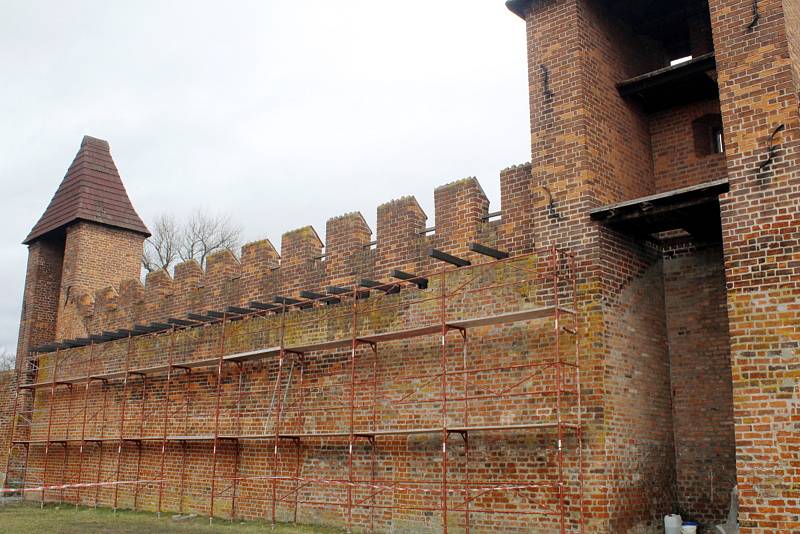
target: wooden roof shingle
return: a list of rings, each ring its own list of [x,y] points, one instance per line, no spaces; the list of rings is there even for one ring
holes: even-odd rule
[[[131,203],[110,152],[110,147],[107,141],[88,136],[84,136],[79,150],[54,196],[44,213],[23,242],[25,245],[48,233],[63,227],[77,220],[84,220],[129,230],[149,237],[150,233],[136,212]]]

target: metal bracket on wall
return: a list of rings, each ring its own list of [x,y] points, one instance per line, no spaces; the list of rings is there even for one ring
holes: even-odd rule
[[[543,185],[541,186],[544,191],[546,195],[547,203],[548,217],[555,220],[560,220],[563,218],[556,208],[555,202],[552,194],[550,190],[547,186]]]
[[[753,18],[747,27],[747,31],[748,33],[753,31],[757,25],[760,19],[760,16],[758,0],[753,0],[752,10],[753,14]]]
[[[540,64],[540,68],[542,72],[543,80],[543,90],[545,98],[552,98],[554,95],[553,91],[550,89],[550,85],[549,70],[544,64]]]
[[[757,171],[757,175],[761,175],[772,162],[777,152],[779,145],[776,145],[774,141],[777,134],[785,129],[785,125],[782,123],[773,129],[769,137],[767,153],[767,158],[759,164]]]

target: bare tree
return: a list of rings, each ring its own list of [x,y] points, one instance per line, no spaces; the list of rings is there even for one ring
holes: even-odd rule
[[[204,268],[208,255],[221,250],[233,250],[239,246],[241,237],[241,227],[233,221],[229,215],[216,215],[201,209],[196,209],[186,222],[178,223],[173,216],[165,214],[158,216],[152,226],[152,236],[146,240],[142,263],[144,269],[150,272],[162,269],[171,269],[177,261],[197,260]]]
[[[14,353],[4,348],[0,349],[0,372],[12,370],[15,368],[16,361],[16,357]]]
[[[151,226],[152,236],[145,241],[144,250],[142,260],[143,267],[149,272],[161,269],[168,269],[178,260],[181,237],[181,230],[174,217],[168,214],[160,214]]]
[[[183,228],[181,246],[178,252],[181,260],[186,261],[190,259],[196,259],[201,266],[205,266],[207,257],[214,252],[222,250],[233,250],[240,244],[241,227],[234,223],[229,215],[221,216],[214,216],[203,210],[196,210]]]

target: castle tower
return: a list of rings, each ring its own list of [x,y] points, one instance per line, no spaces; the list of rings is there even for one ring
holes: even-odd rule
[[[593,410],[597,431],[588,433],[593,463],[605,476],[589,476],[587,501],[594,511],[590,531],[626,531],[657,527],[662,513],[677,509],[708,524],[724,522],[730,489],[738,483],[741,532],[792,531],[798,529],[796,484],[800,463],[790,444],[798,431],[798,380],[792,372],[800,357],[800,262],[800,115],[800,3],[796,0],[679,0],[664,2],[592,0],[508,0],[506,5],[526,22],[532,149],[530,184],[536,246],[554,244],[575,249],[586,266],[586,289],[594,365],[603,371],[588,378],[603,400]]]
[[[31,347],[60,339],[85,335],[85,327],[72,311],[77,296],[131,278],[139,278],[143,242],[150,234],[131,204],[106,141],[85,136],[79,150],[46,210],[24,241],[29,251],[17,352],[17,364]]]

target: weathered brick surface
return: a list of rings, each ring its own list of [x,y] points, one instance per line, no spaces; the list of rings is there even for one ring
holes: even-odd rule
[[[499,226],[500,239],[498,245],[504,249],[513,249],[522,253],[532,251],[535,245],[534,221],[536,212],[539,208],[534,203],[533,183],[531,179],[532,166],[528,163],[503,169],[500,174],[502,217]]]
[[[14,396],[16,388],[16,377],[14,371],[5,371],[0,373],[0,428],[9,429],[13,410]],[[4,439],[0,445],[0,467],[0,488],[5,478],[5,473],[7,462],[8,449],[10,435],[5,429],[2,435]]]
[[[451,400],[447,426],[509,424],[554,419],[554,369],[547,367],[526,380],[523,390],[512,386],[531,372],[514,366],[552,358],[552,322],[544,321],[483,329],[472,333],[466,354],[471,368],[506,367],[503,373],[485,371],[471,376],[467,384],[456,374],[447,392]],[[289,382],[285,366],[280,387],[276,392],[278,365],[276,358],[245,364],[242,369],[243,405],[238,402],[239,373],[235,365],[226,367],[222,382],[220,434],[269,434],[278,424],[272,405],[273,393],[283,405],[280,427],[284,432],[340,432],[348,430],[348,350],[306,355],[301,377],[297,366],[287,396],[280,395]],[[437,382],[421,382],[413,376],[434,376],[440,366],[438,337],[379,344],[377,355],[366,347],[358,350],[355,426],[365,430],[436,427],[441,424]],[[85,437],[163,436],[166,386],[163,374],[131,379],[125,389],[119,382],[58,389],[52,402],[47,388],[37,395],[36,409],[55,408],[51,426],[49,416],[39,415],[31,428],[31,439],[62,439],[75,439],[84,428],[73,423],[86,394],[89,406],[106,408],[86,422]],[[62,352],[41,359],[40,381],[98,372],[110,372],[159,364],[170,350],[183,362],[216,355],[222,342],[220,327],[212,325],[175,334],[136,338],[129,350],[127,340]],[[516,484],[552,483],[555,467],[554,434],[547,432],[476,435],[472,440],[471,480],[491,485],[498,477]],[[398,480],[401,487],[418,484],[427,492],[398,491],[380,495],[377,506],[437,508],[441,464],[439,435],[378,438],[377,480]],[[227,324],[224,343],[226,354],[279,344],[280,323],[286,320],[285,341],[288,345],[350,336],[350,303],[266,318],[258,317]],[[538,303],[534,285],[527,283],[523,267],[542,273],[548,264],[524,257],[508,265],[449,276],[448,287],[466,283],[470,293],[452,300],[446,313],[453,318],[499,313]],[[301,492],[300,520],[344,525],[342,506],[320,507],[301,502],[325,500],[343,504],[347,488],[327,481],[341,480],[347,464],[347,438],[312,439],[302,441],[302,476],[313,479]],[[239,516],[254,518],[269,517],[271,485],[265,477],[294,475],[296,451],[291,441],[281,442],[278,471],[272,471],[272,440],[241,441],[240,476],[256,477],[242,482],[237,494]],[[202,369],[186,374],[178,371],[170,386],[171,417],[165,430],[171,435],[200,435],[214,432],[215,373]],[[179,445],[170,445],[167,456],[167,496],[163,506],[208,514],[209,499],[210,442],[189,445],[186,461]],[[436,322],[440,284],[434,278],[428,291],[408,290],[396,296],[374,297],[359,304],[361,334]],[[96,481],[100,464],[100,481],[117,480],[116,442],[89,448],[82,458],[76,446],[53,448],[48,456],[48,483]],[[355,507],[354,524],[363,528],[372,520],[380,530],[439,531],[440,514],[379,508],[373,516],[363,507]],[[153,480],[160,475],[160,445],[142,444],[141,458],[136,444],[124,444],[119,478]],[[556,525],[553,518],[473,512],[471,522],[478,531],[501,527],[508,532],[548,531]],[[471,502],[474,509],[526,510],[554,500],[553,490],[535,489],[516,494],[492,492]],[[157,484],[121,487],[116,494],[118,507],[157,508]],[[465,478],[463,445],[452,437],[449,476],[454,481]],[[234,448],[225,443],[218,464],[219,490],[234,473]],[[359,442],[356,451],[355,479],[370,480],[369,447]],[[54,489],[45,498],[94,504],[95,492],[68,490],[62,495]],[[448,368],[458,370],[465,356],[458,335],[449,335]],[[564,466],[573,485],[576,480],[574,435],[565,441],[569,452]],[[217,496],[216,515],[229,515],[233,503],[230,494]],[[114,491],[103,487],[97,493],[100,504],[114,505]],[[496,399],[483,398],[480,394],[512,387],[513,396]],[[289,520],[294,512],[291,502],[278,504],[278,519]],[[566,378],[565,404],[574,407],[573,378]],[[30,468],[44,469],[41,448],[34,448]],[[492,294],[476,290],[501,282],[510,286]],[[369,497],[369,488],[357,487],[353,496],[355,502]],[[279,496],[291,491],[293,482],[279,482]],[[570,524],[574,524],[576,497],[570,493]],[[479,396],[470,401],[470,416],[465,415],[463,395]],[[463,522],[463,514],[452,512],[453,528]],[[181,496],[181,465],[183,461],[185,494]],[[378,370],[376,386],[368,385]],[[576,416],[567,407],[565,417]],[[452,495],[451,507],[460,501]],[[122,425],[124,390],[125,417]]]
[[[783,10],[785,22],[785,28],[791,63],[794,75],[796,91],[800,92],[800,3],[796,0],[783,0]]]
[[[696,122],[708,118],[720,117],[719,102],[713,101],[698,102],[656,113],[650,117],[650,130],[652,137],[652,149],[656,184],[655,188],[656,192],[664,192],[727,177],[725,154],[707,153],[711,140],[711,133],[704,124],[698,124],[697,133],[693,127]],[[705,143],[706,147],[697,147],[696,142]]]
[[[424,248],[424,239],[421,234],[426,227],[427,216],[421,208],[414,197],[406,197],[383,204],[377,208],[377,242],[375,250],[375,278],[385,278],[391,269],[395,268],[414,273],[419,271],[420,263],[419,259]]]
[[[643,245],[610,242],[605,246],[618,252],[607,259],[614,261],[615,270],[603,274],[611,283],[606,289],[612,297],[603,315],[607,325],[604,331],[608,338],[603,387],[605,451],[602,461],[605,468],[597,483],[605,492],[609,521],[597,530],[648,532],[658,529],[662,516],[674,508],[674,465],[672,421],[669,388],[669,360],[665,344],[666,334],[664,311],[662,265],[658,251]]]
[[[113,280],[87,268],[115,235],[104,228],[76,227],[65,272],[78,283],[57,318],[63,330],[82,335],[236,305],[245,305],[251,300],[271,301],[275,294],[294,296],[302,289],[319,289],[330,284],[347,284],[362,276],[385,279],[391,267],[416,272],[434,266],[426,252],[431,245],[482,263],[487,259],[467,251],[466,244],[476,240],[495,246],[500,234],[530,250],[534,242],[519,229],[485,221],[489,203],[475,178],[447,184],[435,191],[437,227],[431,235],[424,235],[425,215],[412,197],[382,205],[378,211],[377,246],[370,248],[370,231],[358,213],[329,220],[324,257],[322,244],[310,226],[283,235],[281,258],[268,242],[246,244],[238,259],[228,251],[209,256],[205,271],[192,261],[178,265],[173,276],[163,271],[150,273],[143,284],[134,278],[110,285]],[[37,391],[34,424],[21,432],[33,439],[64,439],[76,439],[83,428],[76,417],[85,399],[90,408],[84,433],[90,437],[160,435],[164,430],[165,376],[131,377],[125,396],[120,382],[57,389],[51,400],[49,387]],[[374,512],[355,506],[353,523],[403,531],[440,530],[438,490],[441,465],[439,436],[380,438],[376,478],[421,483],[426,491],[399,491],[379,495]],[[412,392],[418,381],[401,377],[435,373],[439,365],[438,344],[424,339],[386,345],[380,348],[380,389],[359,391],[356,403],[372,402],[371,394],[379,394],[381,429],[439,425],[439,407],[429,399],[437,390],[434,383],[421,388],[422,404],[390,403]],[[51,446],[45,460],[42,447],[32,446],[28,483],[34,484],[47,463],[49,484],[157,478],[160,468],[160,444],[146,443],[124,442],[119,463],[114,442],[87,445],[82,455],[76,444]],[[521,484],[551,483],[555,466],[554,434],[546,432],[472,437],[473,482],[489,484],[501,476]],[[307,387],[288,394],[283,427],[310,432],[345,430],[348,352],[339,351],[310,360],[303,372]],[[275,390],[277,363],[273,360],[243,366],[244,406],[234,425],[234,389],[240,376],[227,368],[223,380],[221,433],[265,433],[272,428],[270,400]],[[165,457],[166,486],[163,508],[207,513],[210,499],[210,443],[170,444]],[[471,366],[520,365],[533,355],[541,359],[552,354],[542,349],[553,342],[546,324],[489,329],[470,343]],[[213,427],[215,374],[198,370],[188,375],[177,371],[169,389],[173,412],[166,431],[171,434],[209,433]],[[271,486],[273,442],[266,440],[243,443],[240,450],[240,475],[245,477],[237,494],[237,514],[252,518],[269,517]],[[553,417],[552,370],[547,369],[524,389],[544,394],[524,403],[514,396],[493,403],[480,397],[472,402],[470,425],[505,423]],[[339,480],[346,465],[346,438],[306,442],[298,452],[290,442],[279,444],[278,475],[294,475],[295,453],[303,456],[303,476]],[[211,357],[219,351],[219,333],[209,326],[171,344],[164,340],[136,340],[128,367],[162,363],[170,352],[189,358]],[[103,349],[76,349],[42,359],[38,380],[52,379],[54,369],[47,366],[58,359],[59,375],[125,369],[125,340]],[[47,500],[55,499],[150,509],[157,508],[157,484],[141,485],[47,492]],[[349,317],[332,318],[333,308],[287,315],[289,341],[318,336],[350,335]],[[517,494],[491,492],[471,503],[472,508],[525,511],[555,501],[551,489],[533,489]],[[260,320],[236,323],[226,333],[226,352],[278,344],[276,325]],[[524,532],[555,527],[555,519],[510,513],[502,515],[473,512],[473,528]],[[398,314],[380,310],[383,299],[372,298],[361,305],[373,310],[368,317],[381,329],[433,320],[438,309],[432,302]],[[462,302],[451,313],[462,316],[500,312],[529,297],[530,287],[520,287],[509,294],[501,289],[470,304]],[[479,373],[467,388],[471,396],[512,386],[525,375],[518,369],[503,374]],[[300,492],[300,500],[343,502],[347,495],[345,486],[319,481]],[[301,506],[298,520],[344,525],[341,506]],[[463,443],[452,437],[449,476],[454,481],[465,477]],[[232,475],[235,451],[227,441],[221,445],[217,473],[221,483]],[[361,481],[370,478],[371,462],[366,444],[357,443],[354,472]],[[574,436],[565,441],[569,452],[564,465],[573,486],[577,480]],[[451,340],[447,366],[457,369],[464,355],[457,339]],[[233,507],[230,493],[216,496],[215,515],[227,515]],[[97,229],[98,248],[86,250],[86,262],[77,251],[87,235]],[[483,273],[480,282],[507,281],[520,270]],[[531,209],[519,198],[515,207],[509,202],[509,219]],[[569,494],[569,525],[576,525],[577,496]],[[357,374],[357,384],[370,379],[373,372],[368,362]],[[358,409],[356,425],[372,424],[371,413]],[[278,519],[292,519],[292,506],[278,504]],[[463,407],[455,400],[450,425],[459,423]],[[369,497],[368,488],[353,489],[354,502]],[[463,512],[450,515],[453,529],[463,522]],[[279,495],[293,490],[289,482],[280,482]],[[308,413],[300,420],[297,404],[305,405]],[[435,280],[426,294],[439,295]],[[448,396],[465,395],[454,385]],[[503,475],[510,461],[517,467]],[[126,423],[121,429],[123,403]],[[288,381],[284,366],[282,386]]]
[[[350,285],[362,278],[367,278],[371,275],[373,260],[370,245],[372,232],[363,217],[360,213],[353,213],[329,219],[326,226],[325,267],[326,277],[331,285]]]
[[[231,305],[245,305],[252,300],[271,301],[274,295],[297,297],[301,290],[323,291],[328,285],[347,285],[364,278],[386,279],[393,268],[413,273],[433,269],[435,264],[427,255],[431,246],[476,261],[482,257],[466,250],[469,242],[478,241],[493,246],[497,244],[499,234],[513,236],[523,232],[520,228],[504,228],[496,222],[487,222],[488,201],[476,179],[472,178],[441,186],[434,194],[439,223],[432,234],[424,235],[426,216],[413,197],[407,197],[379,206],[376,245],[370,246],[371,231],[359,213],[330,218],[327,225],[327,241],[324,246],[313,228],[307,227],[288,232],[283,237],[280,257],[267,240],[243,246],[238,260],[229,250],[210,257],[205,272],[194,261],[177,265],[173,277],[165,272],[149,273],[143,287],[137,280],[126,280],[115,287],[109,286],[73,295],[67,323],[76,323],[78,331],[87,323],[90,329],[125,328],[137,323],[145,323],[182,315],[189,311],[199,313],[212,309],[220,310]],[[532,239],[510,237],[510,241],[528,239],[523,251],[531,251]],[[509,213],[529,209],[518,202],[517,207],[510,206]]]
[[[308,226],[283,234],[281,242],[281,268],[279,272],[281,277],[281,289],[287,296],[294,296],[302,289],[318,287],[324,274],[324,270],[321,260],[323,244],[313,227]]]
[[[459,256],[469,256],[467,244],[477,240],[484,222],[484,218],[488,213],[489,201],[476,178],[467,178],[460,181],[438,187],[434,193],[436,212],[436,224],[435,243],[436,247]]]
[[[642,531],[657,528],[663,514],[673,509],[674,496],[670,494],[674,478],[668,360],[658,250],[631,238],[611,232],[589,222],[586,209],[655,192],[648,118],[641,109],[621,100],[615,92],[614,83],[649,70],[652,60],[641,56],[640,48],[624,27],[606,18],[600,7],[591,1],[534,2],[527,16],[532,124],[532,184],[536,192],[535,234],[537,245],[558,244],[576,250],[586,309],[588,371],[584,378],[589,394],[589,441],[586,497],[590,532]]]
[[[800,266],[797,261],[800,250],[800,121],[798,114],[797,81],[793,74],[792,47],[785,28],[795,22],[796,2],[766,1],[758,2],[759,18],[752,27],[753,3],[745,0],[710,0],[710,7],[719,78],[721,107],[728,151],[727,163],[731,189],[722,202],[722,220],[730,328],[737,453],[737,476],[740,494],[740,518],[743,533],[768,532],[791,532],[800,529],[800,494],[797,489],[800,458],[796,453],[797,419],[796,367],[800,350]],[[784,17],[784,5],[790,5],[789,20]],[[774,147],[772,160],[768,163],[770,148]],[[772,135],[782,124],[784,129]]]
[[[28,260],[23,298],[17,350],[17,368],[29,348],[51,341],[55,337],[59,303],[59,295],[61,285],[64,237],[55,235],[37,240],[29,246]]]
[[[725,281],[721,247],[715,243],[678,242],[665,251],[664,277],[671,374],[675,443],[678,506],[681,513],[705,524],[725,523],[730,503],[730,493],[736,482],[736,473],[730,352]]]
[[[114,284],[126,279],[138,279],[144,237],[131,231],[108,227],[88,222],[78,222],[67,227],[64,248],[60,291],[59,295],[60,307],[56,331],[56,339],[83,337],[89,333],[82,318],[75,316],[76,312],[84,315],[90,310],[93,303],[92,293],[110,283]]]

